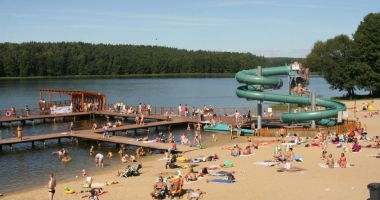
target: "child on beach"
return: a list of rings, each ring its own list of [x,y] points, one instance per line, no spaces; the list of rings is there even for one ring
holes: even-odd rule
[[[333,167],[334,169],[334,163],[335,165],[334,158],[333,159],[332,154],[330,153],[327,158],[326,161],[326,165],[328,165],[328,167],[332,169]]]
[[[341,156],[338,162],[339,166],[342,168],[346,168],[347,162],[346,158],[344,153],[341,153]]]

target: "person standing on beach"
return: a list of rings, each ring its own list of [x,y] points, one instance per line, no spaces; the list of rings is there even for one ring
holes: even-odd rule
[[[104,160],[104,155],[100,153],[98,153],[98,155],[97,153],[95,157],[96,167],[104,168],[102,167],[104,167],[103,158]]]
[[[17,136],[19,140],[22,140],[22,127],[19,125],[17,129]]]
[[[49,196],[48,197],[49,200],[53,200],[55,192],[56,182],[56,178],[55,180],[54,175],[52,172],[50,175],[50,179],[48,183]]]

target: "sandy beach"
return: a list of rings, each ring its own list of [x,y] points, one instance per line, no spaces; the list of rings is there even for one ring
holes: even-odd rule
[[[298,172],[276,172],[280,166],[268,167],[255,164],[254,163],[272,159],[275,144],[263,145],[253,151],[255,155],[244,157],[232,157],[229,150],[224,150],[223,147],[230,147],[233,143],[243,147],[247,144],[245,136],[227,143],[185,153],[186,157],[193,158],[200,155],[210,155],[217,154],[221,157],[218,161],[203,162],[194,169],[198,172],[202,167],[222,163],[227,160],[233,163],[235,167],[222,169],[235,171],[236,182],[231,184],[207,182],[217,177],[207,176],[195,182],[185,183],[184,189],[200,189],[206,192],[202,199],[269,199],[281,199],[285,200],[302,199],[316,200],[323,199],[368,199],[369,195],[367,184],[373,182],[380,182],[379,159],[367,156],[380,153],[380,149],[364,148],[358,153],[346,153],[348,163],[353,163],[352,167],[328,169],[322,168],[317,164],[326,162],[321,160],[321,147],[306,148],[304,144],[294,146],[295,155],[303,156],[304,162],[294,162],[293,165],[306,170]],[[165,169],[165,161],[158,160],[163,155],[156,155],[142,163],[141,175],[137,177],[122,178],[116,176],[117,171],[113,169],[103,169],[101,173],[90,174],[93,178],[95,183],[102,183],[112,180],[120,182],[103,188],[108,192],[100,196],[100,200],[142,199],[151,199],[150,192],[152,192],[155,179],[161,173],[174,174],[179,170],[184,174],[189,170],[186,169]],[[85,193],[79,193],[84,189],[80,186],[86,181],[79,173],[79,178],[74,178],[67,180],[57,180],[55,199],[62,200],[80,199]],[[48,193],[47,184],[26,190],[6,194],[0,198],[2,200],[36,200],[47,199]],[[355,115],[367,129],[369,136],[380,135],[378,131],[380,118],[379,114],[369,118],[368,111],[358,111]],[[327,151],[332,154],[335,160],[339,159],[342,148],[336,148],[334,144],[329,143]],[[354,101],[345,101],[349,111],[349,118],[354,118]],[[72,194],[64,194],[64,187],[72,188],[78,193]],[[356,105],[360,109],[363,102],[367,102],[371,100],[357,100]],[[256,138],[256,140],[267,141],[273,140],[275,138]],[[374,106],[380,109],[380,100],[375,100]],[[360,141],[361,146],[366,146],[368,142]],[[46,184],[48,181],[48,174],[46,174]],[[227,135],[217,137],[229,137]]]

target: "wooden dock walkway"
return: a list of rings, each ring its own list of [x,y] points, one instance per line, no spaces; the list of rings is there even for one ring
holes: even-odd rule
[[[0,117],[0,127],[3,123],[7,123],[18,122],[25,123],[25,121],[41,120],[49,119],[62,118],[69,117],[88,116],[90,117],[91,115],[100,116],[110,116],[115,117],[115,116],[119,117],[130,118],[134,118],[137,116],[134,114],[126,114],[114,112],[104,111],[95,111],[91,112],[77,112],[61,114],[49,114],[33,115],[21,117]],[[167,117],[162,115],[144,115],[145,120],[146,119],[157,120],[167,120]]]
[[[130,130],[143,129],[147,129],[152,127],[167,126],[177,125],[182,124],[193,123],[197,123],[199,120],[187,118],[187,119],[182,118],[179,119],[175,119],[171,121],[159,121],[155,122],[145,123],[141,125],[134,124],[121,126],[119,127],[109,128],[108,132],[126,131]],[[105,131],[101,128],[94,130],[95,133],[102,133]]]
[[[44,114],[38,115],[33,115],[22,117],[1,117],[0,119],[0,123],[9,123],[17,121],[30,121],[40,119],[49,119],[67,117],[84,116],[92,114],[92,112],[77,112],[73,113],[57,114],[50,114],[42,115]]]
[[[32,147],[37,142],[41,142],[43,143],[48,140],[58,139],[59,143],[62,138],[77,138],[96,141],[101,142],[107,142],[111,143],[128,145],[141,147],[154,149],[165,150],[169,149],[172,145],[168,143],[146,142],[142,141],[138,141],[134,138],[122,136],[111,136],[108,138],[103,138],[102,134],[97,134],[89,131],[88,129],[84,131],[76,131],[71,134],[66,132],[62,133],[47,134],[32,136],[27,136],[20,140],[16,138],[2,139],[0,141],[0,149],[6,145],[11,147],[12,150],[15,144],[26,143],[32,143]],[[177,145],[177,151],[184,152],[195,150],[197,148],[181,145]]]
[[[94,130],[87,130],[73,131],[73,135],[67,132],[61,133],[46,134],[33,136],[24,136],[22,141],[17,138],[1,139],[0,142],[0,151],[3,145],[9,145],[12,149],[14,144],[25,143],[31,142],[33,147],[35,142],[43,142],[47,140],[58,139],[59,143],[61,138],[79,138],[83,139],[96,141],[101,142],[108,142],[112,143],[136,146],[155,149],[166,150],[171,147],[171,144],[163,143],[150,142],[138,141],[134,138],[122,136],[111,136],[108,138],[104,138],[102,134],[98,134],[103,132],[104,131],[101,129]],[[127,125],[110,129],[109,132],[123,131],[150,128],[148,127],[166,126],[180,124],[194,123],[198,121],[191,119],[177,119],[179,120],[167,121],[163,121],[153,122],[147,123],[143,125]],[[186,146],[178,145],[177,147],[177,151],[185,152],[197,149],[195,148]]]

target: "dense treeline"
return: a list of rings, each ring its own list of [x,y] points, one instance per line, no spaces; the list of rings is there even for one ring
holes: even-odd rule
[[[380,13],[372,13],[367,15],[358,27],[356,31],[353,35],[352,40],[349,36],[343,35],[339,35],[326,41],[317,41],[314,46],[310,54],[306,57],[305,64],[308,67],[313,71],[317,71],[321,73],[330,84],[332,88],[347,91],[348,96],[354,96],[357,89],[363,89],[369,91],[369,95],[380,95]]]
[[[206,51],[192,51],[172,48],[153,46],[119,45],[97,44],[93,44],[78,42],[43,43],[40,42],[30,42],[26,43],[0,43],[0,77],[54,76],[81,75],[114,75],[137,74],[187,73],[233,73],[240,70],[260,65],[264,66],[281,65],[292,62],[295,58],[266,58],[247,53],[218,52]]]

